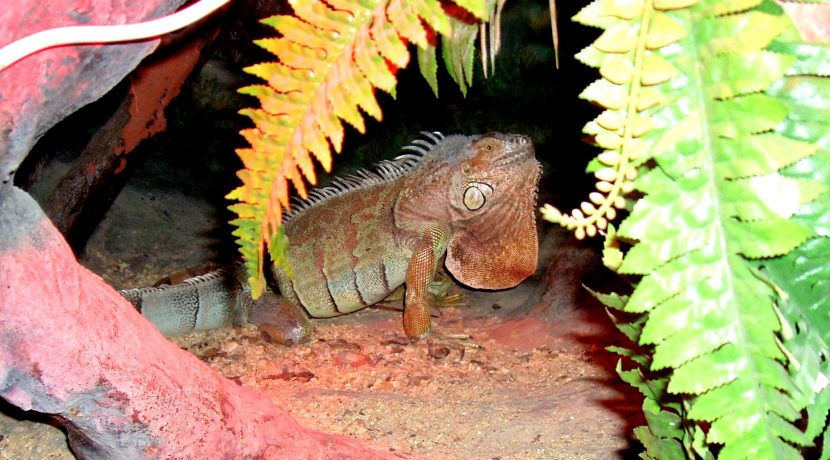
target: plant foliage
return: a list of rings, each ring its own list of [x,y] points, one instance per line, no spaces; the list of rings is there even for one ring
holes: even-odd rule
[[[603,150],[589,166],[599,182],[589,201],[567,216],[549,205],[542,209],[545,217],[575,230],[579,238],[605,231],[620,209],[631,210],[616,232],[608,230],[604,260],[619,273],[640,276],[629,298],[602,296],[603,300],[630,313],[644,314],[638,322],[621,325],[645,351],[614,350],[634,359],[640,369],[620,370],[621,376],[644,393],[647,425],[635,431],[646,447],[645,458],[701,457],[740,458],[800,458],[801,450],[819,436],[827,437],[826,417],[830,404],[828,389],[830,242],[830,159],[827,148],[830,137],[830,85],[827,78],[828,48],[801,43],[788,18],[775,3],[759,0],[594,0],[574,20],[603,29],[601,36],[577,58],[598,69],[602,78],[589,86],[581,96],[607,109],[584,128]],[[808,415],[806,432],[796,427],[805,408]],[[625,197],[635,193],[642,197],[632,205]]]
[[[830,372],[830,257],[830,193],[824,193],[800,209],[791,218],[812,228],[817,235],[785,256],[757,262],[759,269],[782,292],[777,302],[783,317],[783,344],[790,354],[789,371],[802,396],[794,402],[797,408],[807,410],[806,439],[822,437],[821,459],[830,458],[830,433],[826,424],[827,413],[830,408],[830,391],[828,387]],[[785,76],[769,92],[788,102],[793,109],[787,119],[776,128],[789,137],[816,144],[820,149],[818,153],[783,170],[782,175],[790,179],[814,181],[823,184],[830,184],[830,130],[828,126],[828,113],[830,97],[830,75],[830,47],[806,46],[796,44],[776,43],[773,50],[794,54],[798,59]],[[810,90],[813,94],[807,98],[803,90]],[[785,189],[778,189],[784,193],[792,192]]]
[[[472,80],[473,47],[468,45],[476,30],[475,21],[487,19],[488,4],[487,0],[455,0],[454,4],[428,0],[291,0],[294,15],[274,16],[263,21],[279,33],[278,37],[255,42],[275,55],[278,60],[247,67],[245,71],[264,79],[267,84],[249,86],[239,91],[259,98],[260,107],[242,110],[256,125],[241,132],[251,147],[236,150],[245,166],[238,174],[243,184],[229,194],[228,198],[238,201],[229,208],[239,216],[232,223],[237,227],[234,232],[246,265],[254,296],[259,296],[262,288],[264,251],[267,246],[274,264],[282,263],[287,242],[280,228],[283,211],[289,207],[289,182],[302,198],[306,196],[305,182],[316,183],[313,157],[328,171],[332,167],[331,148],[340,152],[344,136],[343,120],[362,133],[365,129],[364,113],[380,121],[382,114],[375,96],[376,88],[395,96],[395,70],[407,65],[410,57],[407,43],[415,43],[426,56],[435,56],[436,33],[444,38],[444,57],[463,90]],[[428,80],[434,83],[437,64],[425,57],[421,65]],[[450,9],[468,12],[474,23],[464,22],[449,14]]]

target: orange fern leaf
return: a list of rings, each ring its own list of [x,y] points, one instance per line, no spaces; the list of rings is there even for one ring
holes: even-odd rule
[[[286,243],[279,230],[283,211],[289,207],[289,180],[302,198],[306,196],[305,182],[317,183],[312,156],[328,171],[332,168],[331,147],[337,152],[341,150],[344,133],[341,119],[363,133],[365,129],[364,114],[379,120],[383,116],[373,91],[378,88],[394,96],[396,83],[395,70],[408,64],[409,54],[406,43],[411,42],[423,47],[430,46],[425,25],[442,34],[451,34],[451,22],[438,0],[290,0],[295,16],[275,16],[262,21],[277,30],[281,36],[255,41],[259,45],[275,55],[278,61],[250,66],[244,70],[263,79],[268,84],[243,87],[240,92],[258,97],[260,108],[243,109],[240,113],[249,117],[256,126],[240,131],[251,147],[237,150],[245,168],[237,174],[243,184],[226,196],[238,202],[229,207],[239,216],[232,223],[237,228],[233,231],[245,259],[254,297],[262,293],[264,247],[268,248],[275,264],[281,264]],[[486,0],[455,0],[480,19],[486,17]]]

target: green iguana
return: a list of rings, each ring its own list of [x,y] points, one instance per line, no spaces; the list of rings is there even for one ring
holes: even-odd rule
[[[293,209],[284,215],[284,228],[290,243],[286,259],[294,275],[290,278],[282,267],[272,268],[281,296],[269,290],[253,301],[240,264],[186,280],[180,284],[120,291],[167,336],[249,322],[278,331],[283,342],[296,343],[309,336],[311,329],[306,317],[323,318],[347,314],[379,302],[405,283],[403,326],[407,336],[416,337],[431,333],[427,288],[442,257],[446,254],[445,268],[461,283],[472,288],[497,289],[511,288],[536,271],[538,246],[535,219],[536,196],[540,170],[530,138],[523,135],[490,134],[471,136],[424,133],[427,139],[418,139],[404,149],[414,152],[380,163],[374,172],[360,170],[357,174],[333,180],[333,185],[310,192],[308,200],[296,201]]]

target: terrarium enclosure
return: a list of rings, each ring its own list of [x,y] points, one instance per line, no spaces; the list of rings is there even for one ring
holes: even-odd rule
[[[494,62],[482,62],[477,33],[465,42],[477,51],[441,54],[448,44],[433,8],[466,25],[477,24],[476,1],[434,2],[418,13],[428,42],[437,46],[435,82],[421,75],[429,60],[402,31],[409,65],[376,51],[392,78],[392,90],[367,76],[380,116],[363,100],[354,103],[355,113],[340,112],[342,145],[330,131],[323,138],[333,157],[333,171],[326,174],[318,151],[310,151],[319,187],[401,154],[404,147],[432,132],[447,134],[520,133],[531,137],[542,172],[537,201],[564,209],[583,209],[559,220],[582,234],[611,233],[609,239],[583,238],[538,216],[539,263],[535,273],[515,288],[495,291],[469,289],[441,270],[445,290],[432,308],[432,324],[443,331],[468,334],[478,348],[408,338],[402,327],[403,302],[398,296],[347,316],[314,320],[311,340],[291,347],[276,343],[267,331],[248,324],[165,339],[118,297],[115,290],[175,282],[236,261],[252,242],[235,212],[248,204],[235,190],[252,175],[236,174],[251,165],[234,153],[254,145],[249,129],[262,126],[249,109],[259,107],[264,71],[250,67],[278,60],[261,39],[274,36],[278,21],[259,20],[294,13],[315,2],[233,1],[202,21],[156,40],[111,45],[62,47],[41,52],[0,71],[0,113],[7,128],[1,144],[4,185],[0,190],[2,273],[0,373],[0,458],[146,457],[205,458],[206,451],[234,457],[325,458],[452,458],[577,459],[636,458],[644,448],[650,457],[733,455],[723,443],[755,438],[745,433],[706,437],[711,418],[686,419],[690,406],[711,387],[664,392],[672,370],[730,348],[722,344],[649,373],[651,342],[639,341],[643,323],[628,296],[651,271],[637,268],[616,275],[614,257],[636,246],[647,230],[621,226],[622,237],[614,241],[614,215],[601,224],[574,223],[603,209],[592,174],[626,155],[590,161],[599,150],[629,152],[634,148],[601,136],[605,129],[644,139],[649,129],[611,124],[604,93],[584,88],[599,77],[623,86],[621,72],[603,53],[627,55],[624,37],[591,45],[603,32],[640,17],[612,9],[626,2],[598,1],[594,11],[581,4],[558,4],[557,59],[551,35],[551,5],[544,1],[512,1],[498,7],[500,50]],[[0,15],[0,45],[26,34],[16,28],[29,14],[26,33],[70,23],[135,23],[176,11],[182,1],[151,1],[140,11],[116,3],[28,2]],[[810,434],[770,434],[771,440],[810,457],[822,449],[812,442],[826,427],[789,424],[821,417],[823,400],[761,377],[757,388],[802,397],[789,418],[778,407],[763,412]],[[803,187],[798,203],[814,207],[790,231],[825,255],[827,190],[820,185]],[[801,73],[823,78],[825,67],[830,51],[790,45],[795,33],[781,22],[771,29],[781,35],[758,46],[792,58]],[[618,221],[635,212],[634,199],[656,194],[654,185],[621,168],[605,181],[627,187],[617,203]],[[818,146],[795,157],[766,167],[809,161],[793,175],[826,183],[828,159],[823,140],[800,140]],[[691,25],[717,2],[630,2]],[[652,114],[659,124],[690,123],[688,114],[665,115],[632,89],[626,111]],[[769,116],[761,130],[748,122],[718,131],[723,137],[769,133],[800,116]],[[774,3],[758,2],[711,14],[716,18],[781,14]],[[648,53],[688,39],[658,20]],[[646,68],[642,80],[682,100],[681,83],[664,83],[665,69]],[[769,87],[748,89],[783,99],[776,77],[797,85],[798,71],[768,70]],[[640,176],[653,169],[668,169],[662,157],[631,159]],[[792,354],[770,358],[802,385]],[[667,243],[645,255],[682,259],[681,250]],[[782,328],[757,329],[792,350]],[[358,7],[348,2],[319,2],[337,13]],[[760,250],[735,254],[752,260],[780,255]],[[675,135],[657,146],[679,142],[678,153],[694,150]],[[612,8],[611,21],[591,19],[600,8]],[[287,177],[284,189],[299,195],[297,177]],[[260,242],[275,256],[275,240],[264,233]],[[828,283],[812,283],[816,299]],[[809,365],[825,370],[824,355]],[[814,84],[822,102],[826,86]],[[667,60],[683,53],[662,50]],[[770,274],[770,286],[786,284]]]

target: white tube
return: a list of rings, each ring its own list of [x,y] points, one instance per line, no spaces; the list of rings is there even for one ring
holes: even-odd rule
[[[182,28],[201,19],[229,2],[231,0],[202,0],[171,15],[147,22],[124,25],[92,26],[77,26],[63,27],[42,31],[28,36],[14,42],[0,49],[0,71],[11,65],[19,60],[37,52],[51,47],[75,44],[91,44],[136,41],[163,35]]]

